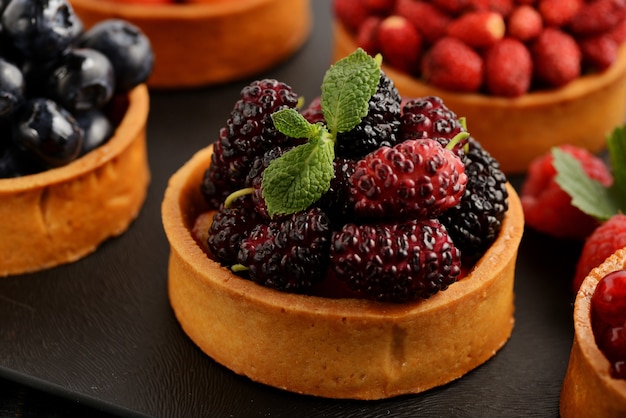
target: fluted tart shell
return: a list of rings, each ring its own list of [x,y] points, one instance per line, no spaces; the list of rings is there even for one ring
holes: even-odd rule
[[[610,364],[595,342],[590,315],[591,299],[598,283],[608,273],[626,268],[626,248],[617,251],[598,267],[591,271],[582,283],[575,300],[573,317],[574,323],[574,339],[560,397],[560,413],[562,417],[626,417],[626,380],[612,378],[610,372]]]
[[[623,122],[626,115],[626,45],[622,45],[616,62],[604,72],[586,75],[558,89],[531,92],[516,98],[499,97],[480,94],[457,93],[435,87],[386,65],[383,58],[382,68],[394,82],[402,97],[438,96],[443,99],[444,103],[460,117],[466,117],[469,131],[500,163],[502,169],[508,173],[521,173],[526,171],[529,164],[533,159],[548,152],[552,147],[564,144],[576,145],[594,152],[604,149],[607,134]],[[337,60],[353,52],[357,47],[356,40],[336,18],[333,25],[333,59]]]
[[[169,297],[174,314],[191,340],[218,363],[255,381],[293,392],[330,398],[377,399],[424,391],[457,379],[488,360],[507,342],[514,324],[514,272],[518,247],[523,233],[523,214],[517,193],[509,186],[509,207],[500,236],[466,277],[427,300],[401,304],[384,303],[354,298],[336,298],[291,294],[270,289],[234,275],[229,269],[210,259],[196,243],[190,232],[196,216],[207,209],[199,187],[204,172],[211,162],[212,145],[196,154],[171,177],[162,204],[162,221],[171,248],[169,262]]]
[[[139,27],[150,39],[155,55],[154,69],[148,81],[150,88],[185,88],[222,83],[245,78],[269,69],[287,59],[305,43],[312,26],[312,13],[309,0],[255,0],[213,1],[193,3],[148,5],[106,0],[71,0],[72,6],[87,28],[105,19],[116,18],[125,20]]]
[[[140,211],[145,199],[150,178],[150,173],[147,158],[145,131],[149,108],[148,86],[141,84],[128,93],[128,105],[112,137],[104,144],[65,166],[22,177],[0,179],[0,276],[32,272],[75,261],[93,252],[103,241],[124,233]]]

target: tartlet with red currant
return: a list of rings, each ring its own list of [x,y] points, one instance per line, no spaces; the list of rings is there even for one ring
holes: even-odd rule
[[[42,2],[31,0],[16,0],[4,5],[0,15],[4,43],[0,58],[0,132],[0,276],[30,272],[74,261],[92,252],[105,240],[123,233],[138,214],[145,198],[150,176],[145,145],[145,132],[149,103],[148,91],[144,83],[152,69],[153,55],[149,40],[137,28],[122,20],[105,21],[86,32],[67,0]]]
[[[505,172],[525,172],[530,161],[555,146],[570,144],[596,152],[603,148],[605,135],[623,120],[626,113],[626,49],[623,45],[626,34],[626,4],[618,0],[545,0],[534,2],[511,0],[485,2],[478,0],[451,1],[447,0],[334,0],[334,60],[344,56],[359,46],[371,54],[380,53],[384,56],[384,68],[403,95],[414,97],[433,95],[441,97],[452,110],[471,121],[469,128],[473,136],[483,144],[500,163]]]
[[[294,392],[333,398],[377,399],[424,391],[459,378],[488,360],[507,342],[514,324],[514,274],[517,251],[523,231],[521,202],[494,158],[466,131],[464,122],[437,97],[402,99],[390,78],[380,69],[380,56],[375,59],[359,49],[330,67],[324,78],[320,95],[306,106],[290,86],[273,79],[257,80],[244,88],[216,142],[199,152],[171,177],[162,205],[162,219],[171,250],[169,265],[169,297],[174,312],[184,331],[205,353],[224,366],[255,381]]]
[[[312,26],[312,16],[310,0],[239,0],[235,1],[213,0],[70,0],[86,27],[90,27],[100,21],[113,18],[123,19],[140,28],[152,42],[156,58],[153,74],[148,82],[149,87],[163,89],[190,88],[228,82],[252,76],[275,66],[292,56],[306,42]]]

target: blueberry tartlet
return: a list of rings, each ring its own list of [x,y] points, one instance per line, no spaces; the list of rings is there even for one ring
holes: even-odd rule
[[[517,250],[524,229],[520,201],[493,158],[465,131],[463,125],[437,97],[415,99],[403,106],[401,97],[377,61],[359,49],[325,73],[321,96],[304,108],[290,86],[273,79],[258,80],[245,87],[217,141],[194,155],[170,180],[162,205],[162,219],[171,250],[169,264],[169,298],[176,317],[191,340],[218,363],[255,381],[293,392],[332,398],[378,399],[421,392],[456,379],[490,359],[508,340],[514,324],[513,282]]]

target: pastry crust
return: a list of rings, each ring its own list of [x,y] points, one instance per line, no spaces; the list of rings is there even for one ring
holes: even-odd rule
[[[267,288],[238,277],[205,255],[190,233],[196,217],[206,209],[199,187],[204,172],[211,160],[212,146],[200,151],[171,178],[162,205],[162,219],[171,249],[169,264],[169,295],[172,308],[184,331],[207,354],[226,367],[255,381],[294,392],[332,398],[377,399],[424,391],[457,379],[491,358],[508,340],[514,324],[514,272],[518,246],[523,232],[523,215],[518,196],[509,185],[509,208],[500,236],[468,276],[427,300],[414,303],[394,304],[347,298],[338,299],[290,294]]]
[[[137,215],[145,199],[150,176],[146,152],[145,131],[149,107],[149,97],[146,85],[141,85],[130,91],[128,107],[112,138],[106,143],[66,166],[27,176],[0,180],[0,266],[0,276],[32,272],[77,260],[94,251],[103,241],[124,232]]]
[[[626,417],[626,380],[612,378],[610,374],[610,363],[597,346],[591,325],[590,314],[591,299],[598,282],[607,274],[614,271],[626,268],[626,249],[621,249],[607,259],[603,264],[591,271],[582,284],[577,294],[574,309],[574,338],[567,370],[563,384],[560,399],[560,413],[562,417]]]
[[[548,152],[552,147],[564,144],[578,145],[596,153],[605,148],[606,136],[617,126],[622,124],[626,115],[626,45],[622,45],[616,62],[605,72],[587,75],[576,80],[559,89],[542,92],[534,92],[515,98],[507,98],[473,94],[454,93],[431,86],[383,64],[382,68],[395,83],[401,95],[407,98],[413,97],[436,96],[441,97],[446,105],[460,117],[466,117],[468,121],[468,130],[500,163],[503,170],[508,173],[524,173],[532,159]],[[340,59],[355,50],[358,44],[341,23],[334,21],[334,60]]]
[[[71,0],[72,6],[87,28],[105,19],[120,18],[138,26],[150,39],[155,55],[154,69],[147,83],[152,88],[183,88],[227,82],[251,76],[274,66],[286,59],[302,46],[309,34],[312,24],[312,13],[310,9],[310,0],[252,0],[220,1],[205,3],[151,5],[122,3],[102,0]]]

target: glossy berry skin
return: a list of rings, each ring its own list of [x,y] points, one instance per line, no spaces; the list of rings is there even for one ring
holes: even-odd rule
[[[0,58],[0,120],[8,120],[25,101],[25,81],[22,72],[18,67],[4,59]]]
[[[459,203],[465,191],[467,180],[463,163],[452,151],[442,147],[440,143],[432,139],[407,140],[393,147],[382,147],[358,161],[354,172],[350,178],[354,203],[354,211],[357,216],[367,219],[407,219],[411,218],[422,219],[436,216]]]
[[[68,110],[73,113],[83,112],[95,109],[99,109],[109,102],[115,90],[115,78],[113,68],[108,58],[96,50],[84,48],[75,48],[62,55],[58,62],[53,68],[48,78],[46,88],[47,96]]]
[[[421,220],[411,220],[403,223],[347,224],[339,231],[333,234],[331,250],[331,263],[338,279],[347,283],[350,288],[375,300],[398,303],[428,298],[439,291],[445,289],[457,280],[461,270],[460,251],[455,247],[444,226],[435,219]]]
[[[116,19],[108,19],[100,22],[93,26],[80,37],[78,43],[79,47],[95,49],[105,55],[110,61],[114,69],[116,91],[121,93],[130,91],[135,86],[146,81],[151,73],[154,65],[154,54],[149,39],[138,27],[124,20]]]
[[[468,180],[464,194],[459,204],[443,213],[439,219],[446,227],[457,247],[461,250],[464,260],[468,260],[473,263],[479,259],[495,240],[500,232],[503,220],[508,209],[508,192],[506,186],[507,178],[500,168],[499,163],[476,141],[470,137],[468,152],[464,154],[463,161]]]
[[[30,152],[46,165],[52,167],[58,167],[66,164],[76,159],[80,152],[83,141],[83,132],[72,115],[52,100],[41,98],[28,100],[20,111],[20,115],[15,123],[13,138],[19,147]]]
[[[626,270],[618,270],[608,274],[599,281],[591,299],[591,316],[593,332],[598,346],[610,362],[612,367],[613,377],[626,379],[626,329]]]
[[[36,57],[41,61],[57,57],[71,45],[77,33],[77,26],[81,26],[68,0],[12,0],[7,4],[0,20],[3,32],[13,44],[19,53],[28,58]]]
[[[272,221],[267,224],[259,223],[242,242],[238,256],[238,262],[247,268],[250,279],[260,284],[280,290],[292,292],[302,292],[319,282],[325,277],[326,270],[328,263],[331,232],[328,218],[325,213],[318,208],[313,208],[306,211],[293,214],[287,218],[278,222]]]
[[[112,136],[114,134],[115,128],[107,116],[103,112],[98,109],[94,109],[89,111],[76,114],[75,118],[78,124],[83,131],[84,135],[83,143],[80,154],[83,155],[93,150],[108,141]]]

